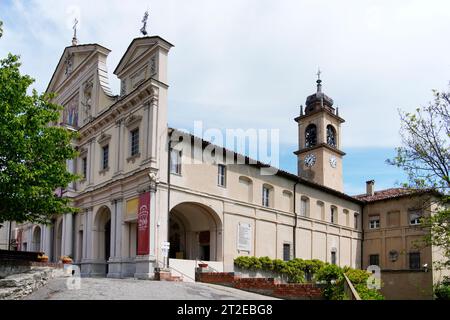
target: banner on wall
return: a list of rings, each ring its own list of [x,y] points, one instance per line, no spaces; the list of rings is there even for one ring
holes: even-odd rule
[[[148,255],[149,253],[150,217],[150,192],[146,192],[139,196],[139,202],[137,219],[138,221],[138,242],[137,255]]]

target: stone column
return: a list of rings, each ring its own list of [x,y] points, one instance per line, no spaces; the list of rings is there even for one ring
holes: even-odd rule
[[[125,127],[124,123],[124,119],[118,119],[116,122],[117,138],[118,136],[117,143],[117,158],[115,171],[115,175],[122,173],[124,169],[124,162],[127,152],[126,154],[126,149],[124,137],[125,136],[124,127]]]
[[[83,255],[81,265],[81,274],[86,276],[91,273],[91,268],[90,263],[92,259],[92,254],[93,245],[92,240],[93,242],[92,225],[93,209],[94,208],[90,207],[85,209],[84,219],[83,224],[83,249],[82,251]]]
[[[150,120],[150,102],[145,102],[144,105],[143,109],[144,113],[143,120],[143,127],[142,129],[144,146],[143,151],[143,158],[145,164],[149,161],[149,144],[151,144],[150,129],[151,125]]]
[[[43,241],[43,245],[42,249],[45,254],[49,257],[49,261],[54,257],[50,256],[52,255],[52,247],[53,243],[52,238],[52,226],[50,225],[44,225],[43,228]]]
[[[62,239],[62,250],[61,254],[64,256],[69,256],[73,257],[73,215],[69,213],[70,214],[65,214],[63,217],[63,223],[62,228],[63,226]]]
[[[88,151],[88,157],[87,162],[88,160],[87,177],[88,185],[92,185],[94,182],[94,175],[95,155],[95,138],[93,138],[89,140]]]
[[[110,248],[111,256],[108,262],[109,264],[108,274],[107,277],[110,278],[120,278],[122,275],[122,268],[121,264],[122,260],[122,229],[123,221],[122,219],[123,199],[119,198],[112,201],[111,228],[111,239]]]

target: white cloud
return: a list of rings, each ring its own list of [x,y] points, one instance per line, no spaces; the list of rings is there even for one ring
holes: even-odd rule
[[[64,47],[70,44],[72,36],[69,8],[78,7],[81,14],[78,36],[81,43],[97,42],[113,50],[109,57],[109,71],[113,70],[133,38],[138,36],[143,12],[150,5],[149,34],[158,34],[174,44],[169,63],[170,87],[170,122],[189,127],[196,120],[204,120],[211,126],[236,128],[265,127],[280,128],[282,143],[297,144],[297,129],[293,118],[298,114],[298,107],[315,89],[315,74],[319,64],[323,71],[324,91],[332,97],[340,108],[340,113],[347,121],[344,125],[343,146],[393,146],[399,143],[397,108],[410,109],[431,100],[431,88],[446,89],[450,67],[450,42],[446,41],[449,32],[450,4],[446,1],[272,1],[250,0],[209,1],[203,0],[181,1],[116,1],[96,0],[64,1],[51,0],[17,1],[0,4],[1,19],[5,21],[5,36],[0,42],[0,57],[10,51],[22,54],[24,71],[37,79],[36,87],[41,90],[45,89]],[[118,93],[118,81],[111,77],[112,88]]]

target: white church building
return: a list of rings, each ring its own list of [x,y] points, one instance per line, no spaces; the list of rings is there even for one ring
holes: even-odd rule
[[[80,155],[68,164],[69,169],[84,177],[67,187],[62,195],[71,199],[79,213],[55,216],[51,225],[36,225],[28,223],[14,226],[14,234],[20,250],[43,251],[55,262],[62,256],[69,256],[79,265],[83,276],[131,277],[152,279],[155,267],[164,266],[163,243],[170,242],[169,265],[173,273],[181,273],[186,281],[192,280],[194,269],[198,261],[204,261],[217,271],[233,271],[233,259],[242,255],[265,256],[287,260],[294,258],[316,259],[357,268],[361,266],[362,226],[361,222],[363,202],[343,193],[342,161],[345,154],[341,150],[341,125],[344,121],[333,106],[333,100],[323,93],[319,78],[316,92],[307,98],[305,108],[296,119],[299,134],[298,163],[298,175],[273,168],[168,126],[168,98],[170,87],[167,71],[172,44],[158,36],[145,36],[132,41],[114,71],[121,82],[120,95],[113,94],[109,86],[106,62],[110,50],[98,44],[75,44],[64,49],[47,89],[57,94],[54,102],[64,106],[59,125],[78,131],[79,137],[74,143]]]

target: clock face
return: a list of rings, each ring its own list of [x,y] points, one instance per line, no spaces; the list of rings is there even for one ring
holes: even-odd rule
[[[336,168],[337,166],[337,159],[335,157],[331,157],[330,159],[330,163],[331,167]]]
[[[316,161],[316,158],[314,154],[310,154],[305,157],[304,162],[307,167],[313,167]]]

